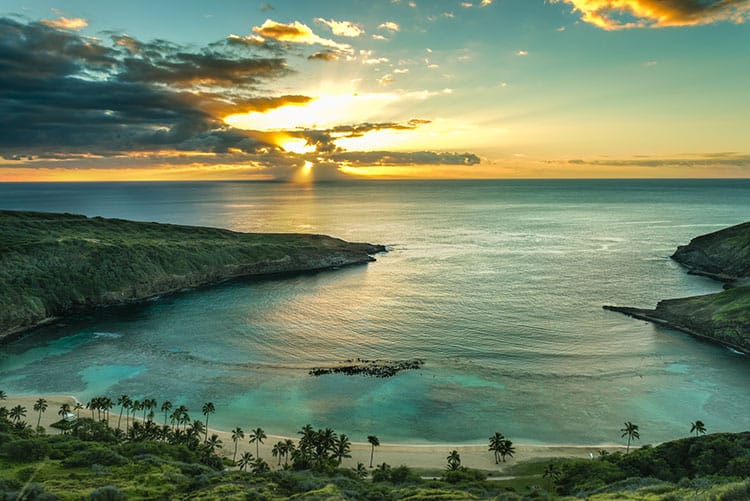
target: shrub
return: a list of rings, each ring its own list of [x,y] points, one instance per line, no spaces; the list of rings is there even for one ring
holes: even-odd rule
[[[128,463],[128,459],[110,449],[99,447],[76,452],[67,459],[63,460],[63,465],[68,467],[85,466],[90,466],[95,464],[107,466],[120,466]]]
[[[128,496],[116,486],[108,485],[102,487],[95,490],[89,495],[88,499],[94,501],[124,501],[128,499]]]
[[[49,447],[44,439],[21,439],[5,443],[2,448],[2,451],[10,461],[24,462],[28,462],[42,459],[48,455],[49,451]]]

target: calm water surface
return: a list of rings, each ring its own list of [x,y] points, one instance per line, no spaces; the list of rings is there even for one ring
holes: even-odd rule
[[[360,441],[372,433],[387,441],[429,442],[482,442],[497,429],[518,442],[571,443],[616,442],[625,419],[640,424],[643,444],[687,435],[691,421],[702,419],[711,431],[748,429],[750,412],[750,359],[672,331],[600,309],[603,303],[651,307],[660,299],[719,291],[719,284],[687,274],[667,256],[692,237],[749,219],[750,181],[469,181],[465,182],[356,182],[307,186],[267,183],[0,184],[0,208],[70,212],[138,220],[224,227],[240,231],[312,232],[390,245],[390,252],[369,265],[272,281],[248,281],[180,294],[135,307],[115,308],[39,330],[0,348],[0,387],[8,393],[65,393],[84,400],[97,395],[166,398],[189,406],[197,418],[202,402],[213,401],[218,410],[211,423],[224,428],[261,426],[269,433],[292,433],[306,423],[332,427]],[[395,359],[424,358],[425,368],[388,379],[337,376],[309,377],[305,368],[354,357]]]

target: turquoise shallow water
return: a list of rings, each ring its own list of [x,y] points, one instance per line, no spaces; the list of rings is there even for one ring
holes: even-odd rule
[[[686,435],[691,421],[702,419],[710,431],[748,429],[750,360],[731,351],[601,309],[602,304],[653,306],[659,299],[719,291],[719,284],[688,274],[668,258],[675,247],[698,235],[747,220],[750,181],[672,181],[550,181],[358,182],[305,186],[269,183],[0,184],[0,208],[72,212],[140,220],[224,227],[242,231],[320,232],[348,239],[388,244],[391,251],[369,265],[275,280],[235,282],[152,301],[136,307],[112,308],[36,331],[0,348],[0,388],[9,393],[67,393],[85,400],[99,394],[151,397],[187,404],[198,418],[201,403],[213,400],[218,410],[211,423],[226,428],[260,426],[271,433],[292,433],[306,423],[332,427],[360,441],[372,433],[389,442],[482,442],[497,429],[518,442],[569,443],[615,442],[625,419],[639,424],[644,444]],[[353,357],[398,359],[425,358],[425,368],[386,379],[337,376],[309,377],[305,368]]]

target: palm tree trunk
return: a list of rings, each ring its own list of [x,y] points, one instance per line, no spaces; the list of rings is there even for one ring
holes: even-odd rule
[[[374,443],[371,448],[371,453],[370,468],[374,467],[373,466],[374,448]]]
[[[628,441],[626,451],[626,456],[629,452],[629,447],[631,440],[630,434],[628,437]]]
[[[118,430],[120,429],[121,423],[122,414],[124,409],[125,408],[121,406],[121,411],[119,415],[118,422]]]
[[[238,441],[235,440],[235,444],[233,458],[233,462],[236,462],[236,455],[237,451]]]

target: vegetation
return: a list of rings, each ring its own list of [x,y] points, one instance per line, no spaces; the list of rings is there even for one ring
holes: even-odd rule
[[[172,424],[157,424],[152,413],[141,413],[127,429],[110,427],[106,418],[111,399],[101,396],[88,402],[92,417],[76,418],[62,435],[47,435],[44,429],[27,425],[23,406],[0,407],[0,499],[127,499],[131,498],[170,499],[366,499],[389,500],[487,499],[513,500],[542,499],[573,496],[590,499],[690,499],[745,500],[750,493],[750,432],[693,436],[654,447],[644,447],[627,454],[604,454],[593,460],[565,460],[519,463],[507,469],[510,478],[487,481],[485,472],[468,469],[462,465],[460,454],[454,450],[446,458],[446,469],[438,479],[424,479],[411,468],[380,463],[368,478],[366,466],[359,462],[355,468],[340,468],[341,458],[348,457],[350,438],[329,428],[316,429],[307,424],[298,432],[299,440],[280,440],[272,447],[279,462],[274,469],[249,451],[230,461],[216,455],[222,445],[216,434],[207,437],[203,420],[190,421],[187,407],[177,406]],[[490,444],[511,442],[498,432],[490,438]],[[245,434],[238,426],[231,435],[236,444]],[[256,428],[251,435],[266,438],[262,429]],[[379,440],[371,435],[371,455]],[[627,422],[624,429],[637,430],[637,426]],[[121,423],[120,415],[111,421]],[[119,410],[124,415],[127,405]]]
[[[77,215],[7,211],[0,211],[0,337],[35,325],[49,318],[63,316],[77,309],[128,302],[237,277],[314,270],[370,261],[370,254],[385,250],[382,246],[348,243],[328,236],[293,234],[247,234],[218,229],[135,222],[115,219],[93,218]]]

